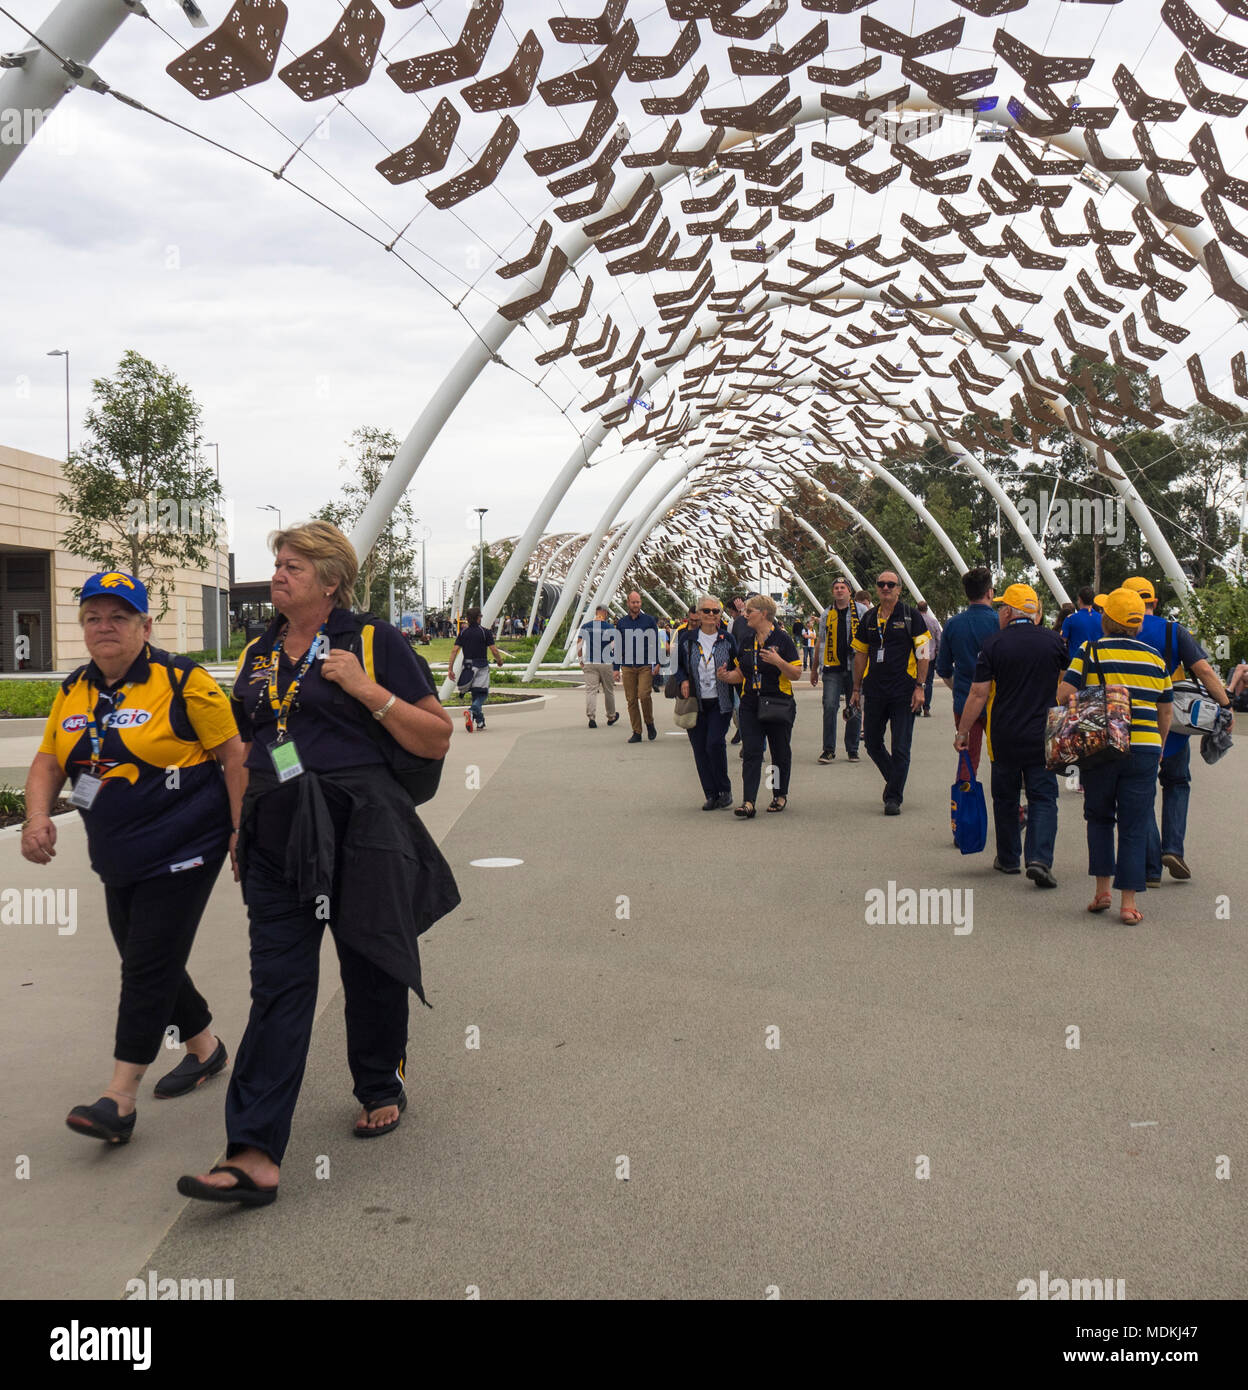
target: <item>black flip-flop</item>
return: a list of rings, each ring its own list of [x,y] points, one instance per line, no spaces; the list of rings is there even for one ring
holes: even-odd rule
[[[225,1203],[237,1203],[244,1206],[257,1207],[270,1204],[277,1199],[278,1186],[260,1188],[245,1171],[235,1166],[224,1165],[211,1168],[210,1173],[224,1172],[236,1177],[236,1186],[229,1188],[222,1188],[210,1185],[193,1176],[181,1176],[177,1182],[177,1190],[182,1196],[210,1202]]]
[[[376,1103],[365,1108],[368,1115],[391,1106],[397,1106],[400,1115],[388,1124],[372,1128],[362,1128],[357,1125],[352,1131],[355,1137],[366,1139],[380,1136],[389,1133],[398,1127],[403,1113],[407,1107],[407,1101],[405,1093],[400,1093],[396,1099]]]
[[[218,1039],[216,1048],[209,1058],[202,1062],[192,1054],[188,1054],[177,1066],[157,1081],[154,1091],[155,1098],[174,1098],[190,1093],[210,1077],[224,1070],[228,1060],[228,1053],[223,1042]]]

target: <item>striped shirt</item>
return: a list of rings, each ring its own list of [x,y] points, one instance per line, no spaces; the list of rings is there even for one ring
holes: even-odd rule
[[[1172,702],[1172,682],[1162,658],[1151,647],[1135,638],[1115,636],[1102,638],[1093,643],[1085,642],[1071,661],[1063,679],[1076,689],[1099,685],[1102,678],[1095,669],[1087,671],[1085,682],[1085,664],[1089,664],[1089,649],[1095,646],[1095,661],[1101,669],[1106,685],[1124,685],[1129,692],[1131,708],[1131,747],[1161,747],[1162,742],[1157,724],[1157,706]]]

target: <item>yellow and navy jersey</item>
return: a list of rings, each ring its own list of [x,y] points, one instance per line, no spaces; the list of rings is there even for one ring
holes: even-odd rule
[[[1144,642],[1129,637],[1113,636],[1084,644],[1072,660],[1063,679],[1077,689],[1105,684],[1125,686],[1129,692],[1131,707],[1131,747],[1160,747],[1162,742],[1157,723],[1157,705],[1172,702],[1172,681],[1162,657]]]
[[[928,643],[930,636],[921,614],[903,604],[897,604],[885,623],[881,627],[879,606],[873,607],[861,618],[852,645],[855,652],[867,653],[868,660],[863,679],[864,688],[878,696],[911,693],[917,678],[917,651]]]
[[[62,685],[47,721],[39,751],[53,756],[72,782],[92,767],[91,716],[93,712],[100,743],[97,773],[103,784],[89,809],[79,809],[86,826],[91,866],[105,884],[118,886],[200,865],[225,852],[232,826],[223,776],[210,751],[238,734],[227,696],[203,667],[170,667],[168,653],[146,646],[120,681],[108,686],[93,661],[72,674]],[[180,699],[175,699],[174,682],[186,677]]]
[[[787,675],[774,665],[757,660],[758,636],[749,630],[737,654],[729,659],[729,669],[740,668],[744,677],[741,693],[742,702],[756,704],[760,696],[793,696],[792,685]],[[791,635],[778,626],[774,626],[771,633],[762,644],[764,648],[774,648],[787,663],[798,663],[802,658]]]

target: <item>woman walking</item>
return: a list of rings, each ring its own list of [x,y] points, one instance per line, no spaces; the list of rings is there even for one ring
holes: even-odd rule
[[[147,589],[130,574],[116,571],[93,575],[82,587],[79,620],[91,660],[62,682],[26,782],[28,817],[22,826],[21,853],[31,863],[46,865],[56,854],[57,830],[49,812],[66,777],[73,778],[72,802],[85,822],[91,866],[103,883],[108,922],[122,961],[112,1077],[97,1102],[72,1108],[66,1122],[77,1133],[114,1144],[128,1143],[135,1129],[138,1086],[171,1025],[187,1048],[187,1058],[155,1084],[156,1098],[182,1097],[226,1067],[226,1046],[211,1032],[212,1013],[185,970],[197,928],[239,821],[244,778],[242,747],[226,695],[202,666],[152,647]]]
[[[697,604],[698,628],[680,634],[678,658],[682,697],[698,699],[698,723],[687,731],[705,798],[702,810],[726,809],[733,804],[727,761],[725,739],[732,720],[733,702],[731,686],[719,678],[718,673],[727,669],[737,650],[728,629],[721,622],[722,606],[713,596],[703,594]]]
[[[351,1133],[367,1139],[394,1131],[407,1104],[404,1091],[409,986],[424,1000],[417,937],[459,902],[451,871],[417,816],[406,772],[417,759],[441,760],[449,746],[452,724],[434,692],[428,670],[391,625],[349,611],[358,562],[348,539],[329,522],[316,521],[274,533],[273,620],[265,634],[243,651],[234,685],[234,708],[247,753],[248,782],[242,812],[239,861],[251,937],[252,1006],[226,1102],[227,1163],[201,1176],[180,1178],[177,1190],[190,1198],[257,1206],[273,1202],[309,1048],[317,993],[322,932],[327,923],[334,938],[345,996],[347,1059],[361,1113]]]
[[[1162,746],[1171,725],[1172,682],[1162,656],[1137,638],[1145,613],[1143,600],[1135,590],[1122,588],[1094,599],[1102,611],[1102,639],[1085,642],[1072,660],[1056,693],[1057,704],[1066,704],[1077,690],[1104,685],[1126,686],[1130,700],[1130,747],[1128,756],[1081,769],[1089,856],[1089,874],[1096,878],[1095,893],[1087,911],[1098,914],[1112,907],[1111,885],[1121,891],[1120,918],[1125,925],[1139,924],[1143,917],[1136,905],[1136,893],[1146,891],[1146,853]]]
[[[776,604],[768,595],[754,595],[746,602],[745,615],[751,634],[717,679],[741,687],[740,726],[743,743],[743,802],[733,813],[740,818],[754,818],[765,739],[780,782],[767,811],[783,812],[787,805],[791,763],[791,732],[796,710],[792,682],[801,678],[799,651],[790,635],[775,624]]]

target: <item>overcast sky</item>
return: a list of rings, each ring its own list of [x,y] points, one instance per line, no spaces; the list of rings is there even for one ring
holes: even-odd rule
[[[238,97],[198,102],[164,72],[166,64],[198,37],[172,0],[146,0],[175,43],[143,19],[130,18],[93,64],[111,85],[262,164],[262,170],[109,97],[75,91],[0,186],[0,251],[5,265],[0,376],[0,442],[56,457],[64,448],[63,362],[44,355],[52,348],[71,349],[71,415],[76,438],[94,377],[111,373],[128,347],[169,368],[191,386],[204,411],[204,438],[219,442],[223,487],[234,505],[239,578],[267,575],[268,502],[281,508],[285,522],[304,518],[336,493],[347,436],[357,425],[379,425],[403,437],[471,337],[472,327],[446,301],[464,297],[463,312],[477,325],[516,289],[492,275],[499,258],[523,251],[550,197],[517,157],[505,168],[496,187],[444,214],[429,206],[417,182],[394,189],[372,167],[419,132],[440,92],[403,95],[378,64],[368,84],[346,97],[351,116],[330,101],[305,104],[274,77]],[[430,528],[431,599],[462,564],[476,535],[475,507],[487,506],[486,537],[518,532],[577,441],[585,417],[573,406],[566,416],[513,371],[489,367],[425,460],[409,491],[416,511]],[[923,0],[915,28],[965,15],[963,48],[927,60],[947,71],[997,65],[1004,96],[1023,85],[989,50],[997,23],[1046,52],[1098,56],[1084,100],[1113,102],[1109,76],[1120,59],[1158,97],[1179,95],[1172,69],[1178,41],[1159,25],[1153,0],[1104,7],[1040,0],[1001,21],[980,21],[949,4]],[[399,12],[381,3],[388,24],[381,50],[391,60],[437,49],[457,37],[467,9],[460,0]],[[510,0],[480,76],[504,67],[526,27],[536,28],[547,52],[542,77],[576,66],[582,50],[553,43],[543,17],[562,9],[536,0]],[[915,191],[904,178],[874,200],[847,193],[821,235],[897,236],[896,212],[912,210]],[[582,477],[550,529],[589,529],[627,467],[614,457]],[[1178,316],[1196,330],[1182,357],[1203,340],[1216,384],[1239,337],[1227,338],[1228,311],[1203,293]],[[341,12],[336,0],[297,0],[285,38],[282,63],[324,38]],[[581,128],[588,107],[545,110],[536,94],[520,119],[528,147]],[[667,51],[679,30],[660,5],[632,1],[645,53]],[[446,175],[475,158],[498,116],[467,113]],[[305,138],[307,153],[347,187],[340,188],[303,155],[295,155],[287,174],[359,224],[359,231],[271,175]],[[661,136],[636,103],[651,88],[622,82],[634,149],[650,149]],[[522,329],[503,354],[528,379],[543,375],[531,359],[553,336],[543,328],[539,343]],[[857,15],[837,20],[829,65],[860,60]],[[793,1],[775,36],[791,45],[819,19]],[[52,7],[52,0],[5,0],[6,7],[34,27]],[[887,0],[870,13],[909,31],[915,5]],[[718,72],[703,103],[739,100],[741,82]],[[411,223],[399,250],[437,290],[364,234],[387,240]],[[543,383],[561,404],[570,400],[573,379],[559,367]],[[21,32],[0,16],[0,49],[22,47]],[[606,283],[618,319],[627,321],[626,285]],[[1215,0],[1194,0],[1211,27],[1228,20]],[[1243,140],[1230,149],[1218,129],[1228,167],[1242,175]],[[202,8],[214,27],[228,11],[227,0],[205,0]],[[1209,84],[1234,92],[1246,85],[1204,69]],[[1159,127],[1155,135],[1165,154],[1186,153]],[[603,0],[566,6],[574,14],[599,14]],[[1191,390],[1180,374],[1170,397],[1187,404]],[[1196,204],[1195,177],[1174,189]],[[1231,19],[1237,41],[1248,42],[1248,24]],[[705,26],[704,51],[724,46]]]

